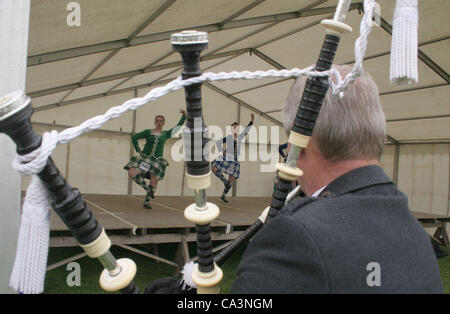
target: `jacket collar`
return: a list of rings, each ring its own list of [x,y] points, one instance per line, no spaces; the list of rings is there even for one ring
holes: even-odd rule
[[[393,184],[392,180],[388,177],[381,167],[376,165],[366,166],[352,170],[337,178],[333,181],[321,192],[320,197],[326,197],[331,195],[336,196],[347,193],[367,187],[375,185],[384,184]]]

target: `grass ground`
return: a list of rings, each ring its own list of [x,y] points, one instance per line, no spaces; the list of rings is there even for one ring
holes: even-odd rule
[[[47,272],[44,293],[51,294],[99,294],[104,293],[99,286],[98,279],[100,274],[103,269],[99,262],[86,257],[75,261],[80,264],[81,276],[81,286],[68,286],[66,279],[72,270],[67,270],[65,265]],[[128,257],[132,259],[136,262],[138,271],[134,280],[142,293],[149,284],[158,279],[174,275],[175,268],[166,264],[152,260],[141,255],[116,247],[112,247],[111,251],[117,258],[124,257]],[[236,271],[244,249],[242,249],[236,253],[221,267],[224,272],[224,277],[221,284],[221,293],[228,293],[236,275]],[[50,248],[48,265],[55,263],[82,252],[81,248]],[[439,259],[438,260],[445,293],[450,295],[450,255]],[[158,245],[159,253],[161,257],[172,260],[176,251],[176,245],[172,244]],[[191,256],[195,256],[195,248],[193,244],[190,245]]]
[[[439,258],[438,261],[442,280],[443,284],[445,294],[450,294],[450,256],[445,256],[447,257]]]
[[[97,294],[104,293],[99,286],[98,280],[103,268],[101,264],[96,260],[85,257],[75,261],[80,265],[81,275],[81,279],[80,286],[68,286],[66,279],[73,270],[71,269],[67,270],[67,264],[47,272],[44,293],[51,294]],[[175,268],[164,263],[155,261],[143,256],[115,246],[110,250],[116,258],[127,257],[132,259],[137,264],[137,273],[135,278],[135,282],[142,293],[148,285],[158,279],[173,276],[175,272]],[[240,261],[243,250],[243,248],[230,258],[221,267],[224,273],[224,277],[221,284],[221,292],[228,293],[235,278],[237,267]],[[49,254],[48,265],[58,262],[66,258],[73,256],[82,252],[81,248],[75,247],[69,248],[51,248]],[[159,256],[173,261],[176,252],[177,246],[173,244],[158,245]],[[189,244],[190,256],[196,256],[195,247],[194,243]],[[143,250],[142,246],[137,248]]]

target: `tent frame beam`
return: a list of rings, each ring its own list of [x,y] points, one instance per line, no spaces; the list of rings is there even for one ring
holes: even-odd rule
[[[128,38],[113,41],[56,51],[30,56],[28,58],[28,66],[34,66],[51,62],[55,62],[77,57],[130,47],[162,41],[170,39],[171,34],[181,31],[185,29],[177,29],[159,33],[155,33],[141,36],[137,36],[130,40]],[[204,31],[210,33],[222,30],[232,29],[269,23],[280,22],[303,17],[307,17],[321,15],[334,12],[336,7],[311,8],[327,1],[321,0],[315,2],[306,8],[301,10],[287,13],[275,14],[264,16],[229,21],[225,23],[221,22],[213,24],[190,27],[199,31]],[[352,3],[349,10],[352,10],[360,8],[361,3]]]
[[[162,84],[170,81],[172,79],[163,79],[179,69],[181,62],[175,62],[157,65],[161,61],[169,56],[172,52],[160,58],[156,61],[142,69],[111,75],[90,80],[88,78],[111,59],[122,48],[113,48],[111,53],[100,63],[80,82],[29,93],[32,98],[39,97],[65,91],[69,91],[58,103],[40,107],[35,111],[40,111],[71,104],[148,87]],[[298,11],[280,14],[236,20],[235,19],[248,11],[264,2],[266,0],[256,0],[219,23],[195,27],[200,29],[214,25],[215,30],[204,30],[211,32],[253,25],[266,24],[266,26],[235,40],[231,43],[217,49],[202,57],[202,61],[231,56],[234,58],[248,52],[255,55],[278,70],[286,68],[256,48],[264,46],[318,24],[320,20],[311,23],[260,44],[256,47],[239,49],[223,53],[215,53],[232,45],[278,24],[283,21],[309,16],[321,15],[334,12],[334,7],[314,8],[328,0],[319,0]],[[138,45],[168,39],[171,33],[179,30],[138,36],[145,28],[175,2],[177,0],[166,0],[164,4],[150,16],[126,39],[126,47]],[[385,92],[379,96],[450,85],[450,75],[419,49],[418,54],[419,59],[423,62],[447,83],[442,83]],[[120,79],[124,79],[105,92],[81,98],[65,101],[71,93],[78,88]],[[289,79],[282,79],[245,90],[230,94],[208,83],[209,87],[238,103],[264,116],[278,125],[282,123],[267,114],[281,111],[277,110],[265,112],[259,110],[234,96],[241,93],[274,84],[280,83]],[[117,90],[118,87],[138,75],[162,70],[172,68],[176,70],[166,74],[150,83]],[[439,115],[393,119],[387,120],[387,122],[393,122],[428,119],[448,118],[450,115]],[[388,34],[392,36],[392,26],[382,16],[380,25]],[[449,39],[450,36],[442,36],[438,38],[419,43],[422,46]],[[390,51],[365,57],[366,60],[388,55]],[[357,9],[361,11],[363,8],[362,3],[353,3],[350,10]],[[401,145],[398,141],[388,136],[388,140],[395,145]],[[157,39],[162,34],[167,34],[167,39]],[[85,46],[71,49],[70,50],[89,47]],[[144,37],[151,41],[145,42]],[[53,61],[40,62],[42,63],[53,62]],[[50,53],[60,53],[56,51]],[[111,43],[102,43],[106,45]],[[351,61],[346,63],[350,65]],[[36,57],[32,56],[28,59]]]
[[[141,32],[147,27],[175,2],[177,0],[167,0],[154,12],[142,23],[130,34],[126,40],[130,42]],[[119,48],[112,51],[99,63],[78,83],[82,84],[92,76],[96,72],[109,61],[120,52],[121,48]],[[69,97],[76,89],[73,89],[65,95],[60,101],[63,101]],[[156,61],[150,65],[154,65],[157,61]]]
[[[153,72],[170,68],[177,68],[181,66],[183,62],[174,62],[161,65],[155,65],[160,61],[168,56],[168,54],[142,69],[125,72],[106,76],[90,80],[84,79],[80,82],[27,93],[32,98],[40,97],[68,90],[73,90],[77,88],[99,84],[118,79],[124,78],[125,79],[106,92],[109,92],[115,89],[133,77],[142,74]],[[218,58],[227,57],[231,55],[238,56],[245,52],[255,53],[256,56],[279,69],[285,69],[275,61],[262,53],[256,49],[265,45],[270,44],[276,41],[319,24],[321,20],[320,19],[293,31],[270,40],[261,44],[254,48],[244,48],[221,53],[213,53],[219,50],[218,49],[201,57],[201,61],[206,61]],[[249,35],[253,35],[258,32],[262,31],[275,25],[277,23],[274,23]],[[249,34],[233,42],[233,44],[237,42],[248,38]],[[58,102],[64,101],[68,95],[67,95]],[[220,48],[224,49],[226,46]]]
[[[29,97],[33,98],[45,96],[52,94],[70,90],[77,88],[89,86],[129,77],[163,70],[182,66],[182,61],[178,61],[159,65],[148,66],[142,69],[124,72],[84,81],[60,86],[28,93]],[[201,57],[201,61],[207,61],[215,59],[222,58],[230,56],[236,56],[251,51],[251,48],[244,48],[230,51]]]

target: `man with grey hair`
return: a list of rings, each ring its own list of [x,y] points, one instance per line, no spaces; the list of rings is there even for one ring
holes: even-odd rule
[[[297,166],[305,173],[296,179],[307,196],[289,203],[255,235],[244,254],[231,293],[443,293],[439,269],[428,236],[409,210],[407,197],[397,189],[379,165],[385,140],[385,116],[382,109],[376,84],[367,72],[363,74],[349,87],[342,98],[333,95],[328,91],[307,148],[300,150]],[[293,85],[283,107],[283,116],[286,132],[290,131],[297,112],[306,78],[301,76]],[[333,66],[344,76],[352,69],[348,66]]]

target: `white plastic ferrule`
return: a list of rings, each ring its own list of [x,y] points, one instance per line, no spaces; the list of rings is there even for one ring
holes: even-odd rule
[[[30,103],[30,99],[22,90],[18,90],[2,97],[0,97],[0,121],[5,119],[19,111]]]
[[[219,207],[212,203],[207,202],[205,208],[199,209],[195,203],[190,205],[185,209],[184,214],[185,218],[189,221],[195,224],[200,225],[204,225],[208,224],[219,216],[220,212]]]
[[[294,168],[282,163],[278,163],[276,167],[278,171],[278,176],[283,179],[289,181],[293,181],[298,177],[303,175],[303,171],[296,167]]]
[[[343,34],[352,32],[352,28],[348,25],[344,23],[329,19],[321,20],[321,24],[325,26],[327,33],[330,33],[336,35],[340,37]]]
[[[137,270],[136,264],[131,259],[125,258],[117,260],[117,264],[118,264],[120,268],[120,272],[113,274],[105,268],[100,277],[99,282],[102,289],[108,292],[113,292],[118,291],[127,287],[135,277]]]
[[[171,37],[171,44],[174,45],[180,45],[199,44],[203,44],[208,43],[208,35],[206,32],[202,32],[193,30],[187,30],[179,33],[172,34]]]
[[[98,238],[89,244],[83,245],[80,244],[80,247],[86,252],[89,257],[93,258],[97,258],[106,254],[109,250],[111,246],[111,242],[104,229],[103,228],[102,232]]]
[[[190,175],[186,173],[187,182],[189,187],[195,190],[206,190],[211,184],[211,179],[210,174],[211,176],[211,170],[210,172],[204,175],[196,176]]]
[[[197,294],[217,294],[221,291],[219,285],[223,277],[223,271],[218,266],[214,264],[214,268],[212,272],[204,273],[200,272],[198,268],[198,264],[196,264],[192,274],[192,280],[197,286]]]

